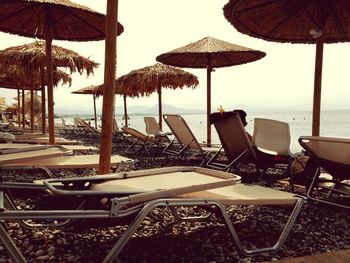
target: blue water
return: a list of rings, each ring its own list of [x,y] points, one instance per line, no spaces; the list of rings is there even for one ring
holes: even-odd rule
[[[311,129],[312,113],[308,111],[294,111],[292,112],[248,112],[246,129],[251,135],[253,131],[253,123],[255,117],[272,119],[286,122],[290,124],[291,138],[291,152],[298,152],[302,150],[297,140],[300,136],[311,135]],[[350,138],[350,110],[335,110],[333,111],[322,111],[321,116],[321,121],[320,136]],[[206,141],[206,115],[202,114],[196,115],[182,115],[200,143]],[[145,125],[143,119],[144,115],[130,115],[129,126],[141,131],[145,131]],[[215,130],[212,126],[212,143],[219,143],[219,139]],[[121,116],[117,116],[118,127],[122,127],[125,122]],[[65,118],[67,124],[73,124],[73,118]],[[169,131],[169,129],[163,121],[163,131]],[[158,116],[154,114],[154,116],[158,121]],[[100,125],[100,120],[97,124]],[[60,122],[58,119],[56,122]]]

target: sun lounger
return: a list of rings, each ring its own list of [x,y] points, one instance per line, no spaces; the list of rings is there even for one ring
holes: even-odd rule
[[[312,200],[349,209],[350,207],[349,203],[350,191],[350,139],[309,136],[303,136],[298,139],[300,144],[317,165],[312,181],[307,192],[307,197]],[[327,195],[323,198],[314,194],[315,189],[325,190]],[[325,172],[329,174],[327,177],[324,176]]]
[[[198,157],[201,161],[201,165],[205,164],[209,160],[212,153],[215,153],[220,149],[215,147],[202,147],[197,140],[192,131],[189,127],[185,121],[180,115],[164,114],[163,117],[176,139],[177,145],[176,145],[174,140],[163,150],[163,154],[168,157],[169,156],[174,156],[175,158],[174,164],[183,157],[186,161],[189,156],[194,156]]]
[[[78,127],[77,133],[79,130],[79,133],[84,135],[87,136],[92,137],[96,137],[100,136],[100,132],[88,124],[87,122],[80,118],[79,117],[75,117],[74,120],[75,125]]]
[[[157,122],[155,118],[153,117],[144,117],[144,121],[146,126],[146,133],[155,137],[155,139],[161,142],[170,142],[168,135],[172,135],[172,133],[170,132],[165,132],[161,131]]]
[[[16,137],[16,138],[14,142],[19,143],[44,144],[49,144],[49,137],[45,135],[39,134],[32,134],[34,135],[28,134],[22,134],[14,136]],[[80,142],[73,140],[68,140],[64,138],[56,137],[55,140],[55,144],[64,145],[72,145],[77,144]]]
[[[260,170],[260,168],[266,171],[267,168],[271,167],[275,167],[282,168],[285,172],[282,177],[288,177],[291,179],[290,182],[293,188],[293,179],[292,162],[294,159],[294,154],[291,153],[290,148],[291,137],[290,132],[289,124],[285,122],[270,119],[258,118],[254,118],[254,130],[253,134],[252,143],[254,147],[257,158],[256,164]],[[271,175],[267,177],[265,172],[265,174],[261,174],[260,178],[264,177],[268,179],[273,179]]]
[[[124,134],[131,136],[134,140],[134,141],[126,150],[127,153],[134,154],[138,152],[144,152],[149,156],[151,156],[150,152],[150,148],[153,146],[159,146],[159,144],[155,137],[151,135],[145,134],[133,128],[129,127],[123,127],[122,130]]]
[[[68,155],[55,157],[45,158],[34,158],[26,159],[19,160],[7,158],[7,162],[0,162],[0,167],[6,169],[17,169],[22,168],[43,169],[50,177],[54,177],[51,169],[84,169],[82,175],[86,174],[88,170],[98,168],[99,162],[99,157],[98,153],[93,155]],[[125,165],[128,165],[134,161],[130,159],[119,155],[112,155],[110,163],[110,169],[115,172],[116,171]]]
[[[65,154],[72,154],[72,152],[60,147],[50,146],[52,147],[42,146],[36,146],[28,148],[20,149],[13,149],[3,150],[0,155],[0,167],[3,168],[6,166],[11,166],[15,165],[20,162],[39,162],[44,159],[46,159],[63,156]]]
[[[239,173],[239,168],[240,164],[244,163],[250,160],[255,161],[255,155],[252,144],[242,123],[240,116],[235,112],[225,112],[221,113],[217,112],[211,114],[210,119],[211,124],[213,124],[218,134],[222,147],[207,163],[207,166],[217,169],[228,171],[230,171],[234,166]],[[223,150],[227,161],[223,163],[221,156],[221,150]]]
[[[123,173],[112,175],[67,179],[52,179],[44,181],[44,185],[41,185],[42,190],[48,191],[57,197],[70,195],[73,199],[77,196],[92,197],[108,197],[110,202],[98,209],[26,211],[21,210],[13,211],[4,209],[0,213],[0,220],[57,219],[89,219],[110,218],[118,220],[134,214],[134,219],[109,252],[102,262],[114,262],[119,254],[150,211],[157,207],[161,208],[165,207],[170,208],[177,220],[204,220],[203,216],[187,218],[181,217],[177,212],[177,207],[185,206],[190,207],[200,207],[204,209],[216,208],[216,212],[222,217],[239,251],[246,255],[253,255],[276,250],[282,246],[291,229],[303,203],[303,199],[292,194],[261,187],[254,187],[236,184],[239,177],[228,173],[195,167],[171,167]],[[243,248],[236,232],[234,226],[226,212],[223,204],[274,205],[289,205],[294,207],[286,226],[276,244],[272,247],[249,250]],[[25,262],[23,255],[13,243],[4,226],[0,225],[1,239],[12,258],[17,262]],[[10,203],[9,208],[16,209],[11,200],[4,190],[17,188],[15,183],[0,183],[0,188],[3,192],[3,202]],[[87,186],[91,188],[80,190],[76,186]],[[60,186],[69,188],[63,190]]]
[[[16,149],[20,151],[30,148],[36,147],[38,148],[33,148],[35,149],[39,148],[38,147],[47,148],[47,146],[38,144],[15,143],[14,143],[1,143],[0,146],[0,154],[8,152]],[[93,146],[77,145],[78,144],[74,145],[64,145],[64,147],[63,148],[73,152],[74,153],[78,153],[85,154],[89,153],[98,152],[98,148]]]

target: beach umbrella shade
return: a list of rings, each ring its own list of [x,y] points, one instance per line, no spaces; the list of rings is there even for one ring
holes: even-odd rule
[[[99,86],[91,85],[89,86],[72,92],[72,94],[84,94],[93,95],[93,99],[94,113],[95,129],[97,129],[97,122],[96,105],[96,94]]]
[[[45,86],[44,84],[45,74],[44,70],[46,66],[46,53],[45,42],[41,41],[35,41],[35,42],[28,44],[12,47],[10,47],[0,51],[0,70],[6,70],[7,66],[12,64],[19,65],[29,72],[41,72],[41,78],[42,94],[44,98],[43,103],[45,102]],[[52,60],[53,70],[56,71],[57,67],[64,67],[69,68],[70,72],[79,72],[81,75],[85,70],[88,76],[99,65],[93,61],[78,54],[77,52],[54,45],[52,45]],[[44,134],[46,130],[45,124],[45,120],[43,119],[42,130]],[[45,105],[42,106],[43,111],[42,116],[46,116]],[[54,81],[52,85],[56,85]]]
[[[19,65],[11,65],[6,67],[0,64],[0,87],[5,88],[11,89],[34,90],[42,90],[41,86],[44,80],[44,84],[46,81],[45,76],[42,76],[39,71],[31,70],[33,71],[27,71],[23,66]],[[53,83],[56,87],[60,81],[63,84],[67,84],[71,85],[71,77],[66,73],[60,70],[53,71]],[[32,130],[33,128],[33,119],[34,115],[32,112],[31,116]],[[46,106],[44,100],[42,103],[42,108]],[[45,116],[45,111],[43,110],[42,116]],[[45,122],[45,118],[42,118],[43,122]],[[20,121],[18,118],[18,124]],[[23,124],[24,127],[24,121]]]
[[[9,0],[0,0],[0,31],[6,32],[28,37],[40,38],[45,40],[46,54],[46,71],[48,83],[49,128],[50,144],[55,144],[54,131],[53,91],[52,88],[52,48],[51,44],[53,39],[62,40],[78,41],[101,40],[105,38],[106,22],[106,16],[86,7],[67,0]],[[123,31],[123,27],[119,23],[118,28],[119,35]],[[116,37],[117,23],[114,28]]]
[[[120,80],[119,82],[117,78],[115,81],[115,94],[117,94],[123,96],[124,115],[124,119],[126,120],[125,124],[126,128],[128,125],[128,121],[127,123],[128,118],[127,109],[127,97],[135,98],[136,97],[141,97],[148,96],[152,93],[149,93],[144,90],[138,90],[140,91],[130,89],[125,87],[119,86]],[[97,90],[96,93],[96,97],[103,96],[104,86],[103,84],[100,85],[96,86]]]
[[[125,92],[134,96],[138,94],[142,96],[152,94],[150,93],[157,92],[158,94],[159,125],[162,130],[162,88],[166,88],[175,89],[179,88],[181,89],[185,87],[194,88],[199,84],[198,78],[194,75],[181,69],[159,63],[157,63],[154,65],[145,67],[140,69],[134,70],[125,75],[122,76],[117,79],[116,89],[116,93]]]
[[[32,109],[33,108],[33,111],[34,115],[37,115],[41,113],[41,104],[42,100],[41,96],[38,95],[37,92],[34,92],[34,95],[32,100],[31,92],[27,92],[24,96],[24,109],[25,113],[31,113]],[[20,106],[18,107],[22,107],[22,103],[20,100],[19,103],[16,104]],[[18,101],[18,97],[14,97],[13,99]],[[33,99],[33,103],[32,101]],[[33,107],[32,106],[33,104]]]
[[[263,58],[266,54],[263,52],[227,42],[210,37],[206,37],[202,39],[171,51],[157,56],[156,60],[165,64],[181,67],[194,68],[207,68],[207,144],[211,145],[211,129],[210,124],[211,102],[211,73],[213,68],[233,66],[252,62]]]
[[[277,0],[273,1],[267,0],[230,0],[224,7],[224,15],[229,22],[240,32],[255,37],[270,41],[280,42],[297,43],[316,44],[316,53],[313,104],[312,135],[319,136],[320,124],[321,89],[322,71],[323,49],[324,43],[329,43],[346,42],[350,40],[350,1],[344,0],[296,0],[292,1],[284,0]]]

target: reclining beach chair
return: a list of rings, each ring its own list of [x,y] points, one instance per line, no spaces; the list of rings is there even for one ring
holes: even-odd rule
[[[206,163],[210,158],[212,154],[217,152],[220,149],[216,147],[202,147],[197,140],[192,131],[189,127],[185,121],[180,115],[164,114],[163,117],[168,126],[175,137],[176,141],[172,140],[166,147],[163,151],[163,154],[167,157],[172,156],[176,157],[174,163],[175,163],[182,158],[187,160],[189,156],[193,156],[198,157],[201,161],[200,166]]]
[[[53,179],[45,180],[43,185],[36,185],[0,182],[0,188],[3,197],[1,201],[4,209],[0,211],[0,220],[57,219],[97,219],[110,218],[116,221],[132,215],[134,219],[109,252],[102,262],[114,262],[124,247],[152,209],[157,208],[170,208],[176,220],[189,220],[193,221],[206,219],[213,214],[208,212],[207,217],[200,216],[188,218],[180,216],[177,212],[177,207],[199,207],[215,212],[224,222],[239,252],[250,256],[277,250],[282,246],[289,233],[302,206],[303,199],[292,194],[259,186],[251,186],[238,183],[239,177],[229,173],[196,167],[173,167],[144,170],[110,175],[68,179]],[[274,245],[270,247],[253,249],[247,249],[243,247],[232,222],[225,209],[225,205],[273,205],[294,206],[293,210],[280,237]],[[75,198],[80,197],[86,200],[92,199],[107,199],[98,209],[86,207],[75,210],[17,210],[10,195],[6,195],[8,190],[13,191],[17,189],[24,191],[25,188],[45,191],[59,198],[63,196]],[[0,233],[1,240],[15,262],[23,263],[25,259],[8,234],[4,225],[0,224]]]
[[[239,165],[253,159],[254,163],[256,158],[251,142],[243,125],[240,116],[235,112],[225,112],[221,113],[217,112],[211,114],[210,119],[211,124],[213,124],[218,134],[222,147],[207,163],[207,166],[210,167],[226,171],[230,171],[234,166],[239,173]],[[223,149],[224,154],[227,159],[226,162],[218,161]]]
[[[145,134],[133,128],[127,127],[123,127],[122,130],[125,134],[132,137],[134,141],[133,142],[126,150],[125,152],[132,154],[138,153],[139,152],[143,152],[147,154],[149,156],[151,156],[150,151],[151,147],[160,147],[160,145],[153,135]]]
[[[78,117],[75,117],[74,119],[74,123],[78,128],[79,133],[82,135],[84,135],[90,137],[98,137],[100,134],[100,132],[91,126],[85,121],[82,119]]]
[[[298,139],[300,144],[315,162],[317,167],[310,185],[307,192],[307,197],[312,200],[349,209],[350,207],[349,199],[350,195],[350,139],[310,136],[303,136]],[[327,193],[324,199],[320,195],[314,195],[315,189],[325,190]],[[341,197],[345,199],[338,200],[334,197]],[[329,175],[325,177],[325,172],[329,174]]]
[[[284,168],[289,178],[292,179],[293,175],[292,167],[292,163],[294,156],[290,150],[290,144],[291,140],[289,124],[285,122],[270,119],[258,118],[254,118],[254,128],[252,141],[257,159],[256,165],[260,168],[265,170],[270,167],[275,167]],[[290,182],[293,188],[292,180]]]
[[[156,139],[161,142],[170,142],[168,135],[172,135],[172,133],[170,132],[165,132],[161,131],[157,122],[155,118],[153,117],[144,117],[144,121],[146,126],[146,133],[150,135],[153,135],[155,138]]]

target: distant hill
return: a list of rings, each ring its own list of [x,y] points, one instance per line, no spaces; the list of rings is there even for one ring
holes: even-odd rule
[[[166,104],[163,104],[163,105],[162,109],[163,113],[176,114],[202,114],[206,112],[204,110],[192,109],[181,108]],[[93,109],[88,109],[81,107],[76,107],[74,108],[55,108],[55,114],[62,115],[90,115],[93,113]],[[128,114],[142,114],[157,115],[158,113],[158,106],[157,104],[151,107],[143,106],[130,106],[127,108],[128,112]],[[120,106],[116,107],[116,112],[118,113],[122,113],[125,111],[124,110],[123,106]],[[98,109],[97,112],[98,115],[101,115],[101,109]]]

